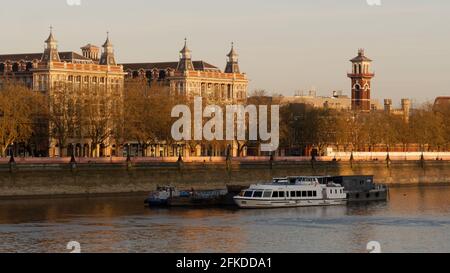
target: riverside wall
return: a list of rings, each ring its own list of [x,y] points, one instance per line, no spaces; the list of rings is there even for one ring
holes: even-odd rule
[[[62,159],[58,161],[47,161],[43,160],[22,162],[17,158],[14,163],[0,162],[0,198],[75,195],[115,194],[122,193],[138,193],[147,192],[153,189],[158,185],[175,185],[181,188],[209,189],[214,188],[223,188],[228,184],[241,184],[245,185],[268,181],[274,177],[297,175],[375,175],[375,182],[388,184],[392,186],[411,185],[434,185],[450,183],[450,161],[444,160],[404,160],[390,161],[382,160],[360,161],[342,161],[324,160],[312,161],[308,159],[271,159],[267,157],[258,159],[252,158],[227,160],[212,158],[187,162],[179,162],[175,159],[157,160],[109,160],[86,161],[75,163],[70,163],[70,159]]]

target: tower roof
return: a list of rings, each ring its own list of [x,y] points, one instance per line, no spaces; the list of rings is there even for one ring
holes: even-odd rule
[[[367,62],[371,62],[373,61],[365,56],[365,52],[364,49],[359,49],[358,52],[358,56],[350,60],[352,62],[363,62],[363,61]]]
[[[107,32],[107,38],[104,44],[103,43],[103,47],[112,47],[113,45],[110,41],[109,36],[109,32]]]
[[[182,54],[191,53],[191,51],[187,46],[187,38],[185,38],[185,41],[184,46],[180,52]]]
[[[58,41],[54,38],[53,33],[53,27],[50,27],[50,32],[49,36],[45,41],[45,43],[55,43]]]
[[[227,56],[230,57],[238,57],[238,55],[235,50],[234,47],[234,42],[232,42],[231,45],[232,46],[230,51]]]
[[[238,55],[235,50],[234,47],[234,43],[231,44],[231,49],[228,55],[228,59],[226,67],[224,71],[226,73],[240,73],[240,71],[238,63]]]

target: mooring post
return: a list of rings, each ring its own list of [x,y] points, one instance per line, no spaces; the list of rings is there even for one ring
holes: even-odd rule
[[[226,166],[227,172],[231,172],[232,168],[232,161],[230,153],[230,150],[228,146],[227,150],[226,159]]]
[[[130,154],[128,151],[126,160],[127,170],[130,170],[132,167],[132,163]]]
[[[388,168],[390,168],[391,161],[389,152],[388,151],[386,159],[387,167]]]
[[[313,153],[311,159],[311,166],[314,171],[315,169],[315,167],[316,155],[317,154]]]
[[[270,155],[269,161],[270,165],[270,169],[273,169],[274,161],[274,157],[272,152]]]
[[[421,167],[424,168],[425,166],[425,162],[424,153],[422,152],[420,160],[421,164]]]
[[[350,162],[351,168],[353,168],[353,164],[354,158],[353,152],[352,150],[350,158]]]
[[[180,154],[177,161],[178,170],[181,171],[183,166],[183,159],[181,155],[182,154]]]
[[[70,163],[71,169],[72,171],[76,169],[77,165],[77,163],[74,155],[72,152]]]
[[[16,169],[16,164],[14,156],[14,155],[12,152],[9,162],[9,166],[10,172],[14,172]]]

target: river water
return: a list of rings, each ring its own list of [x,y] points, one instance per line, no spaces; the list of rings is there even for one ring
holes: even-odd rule
[[[382,252],[450,252],[450,186],[431,186],[429,187],[414,187],[392,188],[389,202],[343,206],[261,210],[201,209],[151,209],[143,207],[143,196],[105,197],[25,200],[0,200],[0,252],[70,252],[66,248],[68,241],[76,241],[80,243],[82,252],[296,252],[365,252],[368,241],[376,241],[380,243]]]

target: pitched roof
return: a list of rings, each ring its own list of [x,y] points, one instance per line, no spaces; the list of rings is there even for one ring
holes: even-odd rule
[[[70,61],[68,62],[75,60],[79,60],[88,61],[92,59],[90,59],[85,57],[75,52],[60,52],[59,55],[62,61]]]
[[[368,62],[372,62],[372,60],[363,55],[358,55],[358,56],[350,60],[352,62],[360,62],[364,61]]]
[[[435,104],[434,102],[435,107],[448,106],[450,106],[450,97],[448,96],[440,96],[442,97],[437,97],[435,100]]]
[[[124,70],[138,70],[142,69],[146,70],[159,69],[159,70],[166,69],[171,69],[176,70],[178,65],[178,62],[159,62],[157,63],[130,63],[122,64],[124,68]],[[215,66],[210,64],[203,61],[193,61],[194,69],[198,71],[220,71],[220,69]]]
[[[27,53],[23,54],[8,54],[0,55],[0,62],[10,61],[13,62],[17,62],[22,60],[26,61],[41,60],[43,54],[41,53]],[[59,54],[61,61],[72,62],[75,60],[88,61],[90,61],[90,59],[83,56],[75,52],[70,51],[68,52],[59,52]]]
[[[358,52],[358,56],[350,60],[352,62],[372,62],[372,60],[366,57],[365,54],[365,50],[363,49],[359,49]]]
[[[23,60],[26,61],[40,60],[42,56],[42,53],[27,53],[23,54],[8,54],[0,55],[0,62],[4,62],[8,61],[15,62]]]

